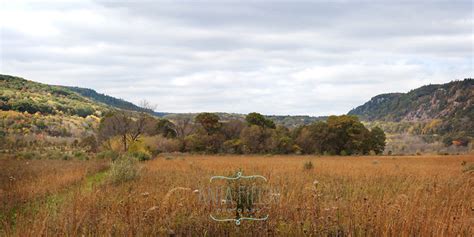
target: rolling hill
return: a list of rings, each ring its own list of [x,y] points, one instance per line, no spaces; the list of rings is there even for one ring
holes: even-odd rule
[[[439,152],[444,150],[443,146],[460,145],[465,147],[473,142],[474,134],[474,79],[469,79],[438,85],[427,85],[406,93],[390,93],[376,96],[366,103],[352,110],[347,114],[358,116],[369,128],[380,127],[389,135],[387,144],[388,150],[402,154],[413,154],[419,151],[423,152],[432,151]],[[41,140],[53,143],[66,140],[70,143],[77,139],[93,134],[97,129],[101,117],[107,112],[114,109],[119,109],[149,113],[158,116],[170,119],[183,116],[193,118],[196,114],[191,113],[179,114],[156,112],[144,109],[127,101],[99,93],[94,90],[85,88],[49,85],[31,81],[18,77],[0,74],[0,137],[8,136],[12,144]],[[326,119],[326,117],[268,115],[267,118],[272,120],[277,124],[292,128]],[[234,119],[244,120],[245,114],[225,113],[216,113],[223,122]]]
[[[99,115],[107,110],[108,106],[105,104],[95,102],[64,87],[48,85],[27,80],[22,78],[6,75],[0,75],[0,110],[5,111],[9,111],[26,112],[30,114],[40,113],[44,115],[64,114],[65,115],[76,115],[80,117],[86,117],[94,114]]]
[[[103,112],[111,108],[120,109],[138,112],[146,112],[158,116],[162,116],[167,113],[156,112],[149,109],[142,108],[130,102],[103,94],[99,93],[92,89],[76,87],[72,87],[56,85],[49,85],[36,82],[13,76],[0,74],[0,110],[6,111],[11,110],[22,112],[34,113],[39,112],[43,114],[55,114],[59,113],[71,115],[76,115],[83,117],[97,113]]]
[[[404,121],[415,121],[432,119],[455,118],[462,119],[473,118],[474,112],[474,79],[466,79],[462,81],[453,81],[449,83],[437,85],[429,85],[418,88],[406,93],[393,93],[377,95],[366,103],[348,112],[351,115],[356,115],[365,120]]]
[[[62,86],[58,85],[49,85],[36,82],[13,76],[0,74],[0,110],[6,111],[11,110],[22,112],[34,113],[39,112],[43,114],[55,114],[60,113],[68,115],[77,115],[83,117],[108,110],[112,108],[140,112],[146,112],[159,117],[173,118],[177,116],[188,116],[193,117],[197,114],[189,113],[176,114],[172,113],[158,112],[142,108],[130,102],[100,93],[92,89],[86,88]],[[267,117],[277,123],[289,127],[295,127],[301,125],[305,125],[315,121],[324,120],[324,117],[279,115],[268,115]],[[217,113],[221,119],[226,120],[237,119],[244,120],[245,114],[225,113]]]
[[[461,139],[465,140],[474,138],[474,79],[469,78],[461,81],[454,81],[444,84],[428,85],[412,90],[407,93],[393,93],[377,95],[364,104],[348,112],[349,115],[357,115],[362,120],[374,123],[384,123],[398,126],[397,129],[403,126],[407,128],[406,130],[419,135],[430,135],[441,136],[447,145],[453,140],[457,140]]]
[[[94,101],[108,105],[116,108],[133,111],[151,113],[149,114],[154,114],[155,112],[149,109],[146,109],[138,106],[130,102],[100,93],[99,93],[92,89],[87,88],[73,87],[62,87],[68,89]]]
[[[413,90],[407,93],[392,93],[377,95],[363,105],[349,111],[348,115],[357,115],[361,120],[377,124],[383,123],[382,125],[391,124],[383,127],[390,132],[394,126],[403,131],[410,130],[417,134],[451,135],[451,137],[474,137],[474,79],[466,79],[461,81],[453,81],[445,84],[424,86]],[[90,115],[94,115],[100,117],[102,113],[112,109],[121,109],[140,112],[145,112],[159,116],[164,116],[170,118],[174,116],[193,116],[193,114],[176,114],[156,112],[142,108],[130,102],[99,93],[92,89],[85,88],[48,85],[31,81],[18,77],[0,74],[0,110],[7,111],[27,112],[31,114],[40,113],[44,115],[73,115],[85,118]],[[271,115],[267,117],[277,123],[289,127],[294,127],[325,119],[325,117],[297,116],[283,116]],[[243,119],[244,114],[218,113],[221,119]],[[420,127],[420,123],[422,128],[414,128],[414,124]]]

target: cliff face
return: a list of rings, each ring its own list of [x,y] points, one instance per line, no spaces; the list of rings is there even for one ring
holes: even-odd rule
[[[384,94],[376,96],[364,104],[350,111],[348,114],[359,116],[361,120],[369,121],[392,122],[417,122],[429,124],[432,121],[436,120],[436,127],[433,133],[440,135],[445,135],[454,138],[474,138],[474,79],[466,79],[462,81],[453,81],[449,83],[437,85],[429,85],[418,88],[406,93],[398,93]]]
[[[436,119],[462,119],[473,118],[474,112],[474,79],[466,79],[462,81],[454,81],[449,83],[438,85],[429,85],[418,88],[406,93],[396,93],[384,94],[376,96],[364,104],[350,111],[348,114],[359,116],[361,119],[371,121],[375,120],[390,121],[414,121]]]

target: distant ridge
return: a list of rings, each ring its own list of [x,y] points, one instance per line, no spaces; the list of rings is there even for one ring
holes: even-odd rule
[[[139,112],[144,112],[158,116],[162,116],[168,114],[161,112],[156,112],[152,110],[143,108],[125,100],[117,98],[100,93],[99,93],[92,89],[87,88],[75,87],[71,87],[63,86],[63,87],[73,91],[83,96],[91,99],[97,102],[103,103],[110,106],[121,109]]]
[[[92,89],[76,87],[54,85],[50,85],[32,81],[19,77],[8,75],[4,75],[0,74],[0,109],[5,111],[12,110],[22,112],[34,113],[39,112],[43,114],[54,114],[61,113],[73,115],[77,115],[83,117],[94,114],[97,111],[105,111],[111,108],[120,109],[138,112],[144,112],[152,114],[156,116],[162,116],[166,114],[143,108],[125,100],[99,93]]]
[[[444,84],[436,84],[428,85],[412,90],[407,93],[393,93],[377,95],[363,105],[349,111],[348,115],[357,115],[361,120],[370,121],[403,122],[424,122],[432,120],[437,120],[441,122],[437,127],[438,134],[454,134],[460,137],[474,137],[474,79],[469,78],[462,80],[454,81]]]
[[[474,79],[469,78],[461,81],[454,81],[444,84],[435,84],[423,86],[406,93],[391,93],[378,95],[374,97],[369,101],[348,112],[349,115],[356,115],[365,120],[402,121],[400,120],[415,121],[428,119],[447,118],[456,118],[461,119],[465,117],[470,119],[474,114]]]

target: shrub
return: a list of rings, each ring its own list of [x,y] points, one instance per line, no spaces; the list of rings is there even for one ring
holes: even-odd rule
[[[151,154],[147,148],[147,146],[142,140],[138,140],[132,143],[131,143],[128,149],[128,153],[132,156],[140,160],[140,161],[149,160],[151,159]]]
[[[179,140],[175,139],[171,139],[160,136],[159,136],[157,140],[156,146],[159,152],[176,152],[180,151],[182,144]]]
[[[69,153],[65,153],[61,155],[61,159],[64,160],[70,160],[72,158],[71,155],[67,154]]]
[[[151,155],[148,153],[140,151],[136,151],[132,152],[127,153],[132,157],[138,160],[139,161],[144,161],[149,160],[151,159]]]
[[[44,150],[40,152],[34,152],[37,154],[37,158],[35,159],[40,159],[59,160],[67,160],[71,158],[72,158],[70,154],[65,153],[65,151],[53,150],[46,150],[46,152],[43,152]]]
[[[206,147],[205,141],[203,141],[202,137],[197,134],[193,134],[185,137],[185,147],[187,151],[194,152],[200,152],[205,151]]]
[[[314,166],[312,162],[310,161],[308,161],[304,163],[304,166],[303,166],[305,170],[310,170],[314,168]]]
[[[42,130],[47,128],[47,126],[43,120],[38,120],[35,122],[35,126],[36,125],[38,129]]]
[[[74,157],[79,160],[89,160],[89,157],[84,152],[80,151],[77,151],[73,153]]]
[[[18,157],[22,159],[32,160],[33,159],[40,159],[40,157],[38,153],[30,151],[24,151],[26,152],[22,152],[18,153]]]
[[[158,143],[159,136],[142,136],[141,139],[144,145],[144,148],[153,156],[155,156],[159,154],[160,152],[158,149],[156,144]]]
[[[82,147],[86,148],[88,152],[96,152],[98,147],[97,140],[94,135],[88,135],[90,136],[83,137],[79,143],[77,144],[80,145]]]
[[[112,163],[110,172],[109,177],[109,181],[114,184],[120,184],[125,182],[130,181],[138,177],[139,175],[139,171],[138,162],[135,158],[128,155],[123,155],[125,156],[121,156]]]
[[[94,112],[95,112],[93,108],[88,106],[82,106],[84,107],[79,107],[75,108],[73,112],[72,113],[79,116],[84,118],[90,115],[94,114]]]
[[[105,150],[107,151],[103,151],[97,154],[96,157],[99,159],[105,159],[113,161],[115,161],[119,156],[118,152],[111,150]]]

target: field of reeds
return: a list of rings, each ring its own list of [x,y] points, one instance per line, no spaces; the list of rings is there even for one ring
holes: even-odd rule
[[[0,222],[0,235],[15,236],[116,236],[340,236],[472,236],[474,232],[474,173],[472,169],[474,155],[442,156],[415,156],[320,157],[314,156],[229,156],[181,155],[162,155],[153,160],[136,164],[137,169],[132,178],[121,182],[111,182],[109,177],[115,170],[100,162],[90,161],[6,160],[0,161],[2,172],[0,176]],[[257,174],[266,177],[269,185],[278,190],[271,194],[277,197],[273,202],[263,206],[260,212],[269,216],[265,221],[242,220],[239,226],[234,221],[216,222],[209,217],[215,211],[202,201],[202,195],[209,184],[210,176],[221,175],[228,176],[240,170],[245,175]]]

